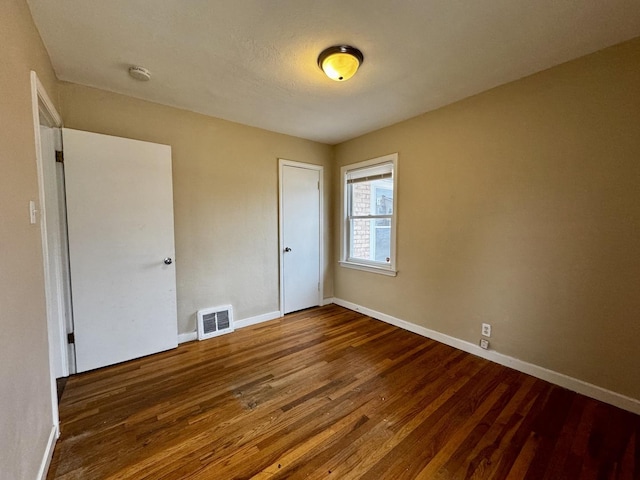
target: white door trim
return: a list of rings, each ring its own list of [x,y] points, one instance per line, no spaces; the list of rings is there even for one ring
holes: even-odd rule
[[[279,303],[280,317],[284,316],[284,286],[283,253],[284,249],[283,238],[283,201],[283,167],[288,166],[317,171],[319,172],[319,207],[318,211],[319,233],[319,278],[318,305],[322,305],[323,299],[323,292],[324,276],[323,267],[324,263],[323,232],[323,178],[324,166],[300,162],[283,159],[279,159],[279,207],[278,211],[279,231]]]
[[[40,132],[41,116],[44,123],[52,127],[62,127],[62,120],[35,71],[30,72],[33,126],[35,141],[36,159],[38,182],[39,203],[41,211],[44,203],[45,193],[45,184]],[[47,330],[49,326],[49,319],[53,318],[64,321],[64,317],[53,311],[51,297],[55,291],[49,280],[49,249],[46,225],[42,214],[39,214],[43,255],[44,281],[47,316]],[[49,358],[52,417],[56,438],[60,435],[56,378],[53,366],[52,349],[49,347]],[[66,343],[66,339],[61,338],[62,346],[61,350],[63,357],[67,357],[65,363],[66,372],[68,376],[68,361]],[[65,332],[65,325],[61,325],[60,332]]]

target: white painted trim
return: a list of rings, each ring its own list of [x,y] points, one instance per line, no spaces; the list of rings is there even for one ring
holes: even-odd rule
[[[238,329],[261,323],[279,318],[282,316],[280,310],[271,312],[259,315],[236,321],[234,327]]]
[[[324,230],[323,226],[324,200],[324,166],[282,159],[279,159],[278,174],[278,219],[279,251],[279,316],[284,316],[284,288],[283,253],[285,247],[283,243],[283,205],[282,203],[283,167],[288,166],[318,171],[319,175],[319,209],[318,213],[319,227],[319,280],[318,305],[322,305],[324,280],[323,270],[324,262],[324,241],[323,234]]]
[[[45,480],[47,476],[48,470],[54,451],[55,444],[59,434],[56,426],[54,425],[51,429],[47,444],[43,456],[38,472],[37,476],[37,480]]]
[[[62,127],[62,120],[48,94],[39,80],[35,71],[31,71],[30,76],[32,108],[32,113],[38,182],[39,205],[41,209],[45,196],[44,175],[40,131],[40,113],[44,115],[47,122],[56,127]],[[47,300],[47,329],[51,313],[50,301],[53,291],[49,281],[49,249],[47,237],[46,225],[41,216],[40,220],[41,238],[43,253],[44,282],[45,296]],[[53,365],[52,348],[49,349],[50,390],[51,398],[52,420],[54,435],[53,444],[59,435],[59,416],[56,379]],[[67,353],[66,341],[62,353],[64,357]],[[42,110],[40,104],[44,105]],[[60,303],[64,299],[60,298]],[[67,358],[67,368],[69,362]]]
[[[280,311],[274,311],[267,313],[247,318],[240,320],[234,321],[234,328],[238,329],[261,323],[279,318],[283,317],[282,316]],[[192,341],[197,339],[197,331],[192,332],[184,333],[178,335],[178,343],[184,343]]]
[[[398,327],[472,354],[511,368],[573,391],[640,415],[640,400],[632,398],[546,368],[490,350],[485,350],[474,344],[397,318],[353,303],[334,297],[334,304],[356,311]]]
[[[331,298],[324,298],[322,303],[322,307],[323,306],[329,305],[335,303],[333,297],[329,297]]]
[[[46,119],[50,126],[61,127],[63,126],[62,118],[57,111],[54,105],[41,82],[40,81],[35,71],[30,72],[32,96],[32,106],[35,110],[34,114],[38,112],[38,102],[37,104],[38,97],[44,107],[44,112]],[[35,107],[33,102],[34,98],[35,93]],[[39,124],[39,116],[38,118],[38,126]]]
[[[186,343],[192,341],[197,340],[197,331],[192,332],[184,333],[178,335],[178,344]]]
[[[339,261],[339,265],[342,267],[379,274],[390,276],[397,276],[397,271],[382,267],[366,265],[353,262],[343,261]]]

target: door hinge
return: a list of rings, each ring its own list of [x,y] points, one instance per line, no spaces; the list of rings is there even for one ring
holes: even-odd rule
[[[320,190],[320,183],[318,180],[317,185],[318,190]]]
[[[318,286],[318,291],[320,291],[320,284],[318,281],[317,288]]]
[[[59,163],[64,163],[64,156],[63,151],[57,151],[55,152],[56,162]]]
[[[75,344],[75,336],[73,332],[67,334],[67,343],[70,344]]]

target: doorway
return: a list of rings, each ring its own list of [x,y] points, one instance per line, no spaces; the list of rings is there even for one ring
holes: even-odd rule
[[[280,309],[282,315],[322,304],[323,295],[322,266],[322,201],[323,167],[280,159],[279,167],[280,205],[279,211],[280,227]]]

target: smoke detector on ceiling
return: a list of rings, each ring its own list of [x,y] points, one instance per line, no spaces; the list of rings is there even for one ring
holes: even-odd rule
[[[149,81],[151,77],[151,73],[146,68],[139,66],[131,66],[129,69],[129,75],[133,78],[140,81]]]

